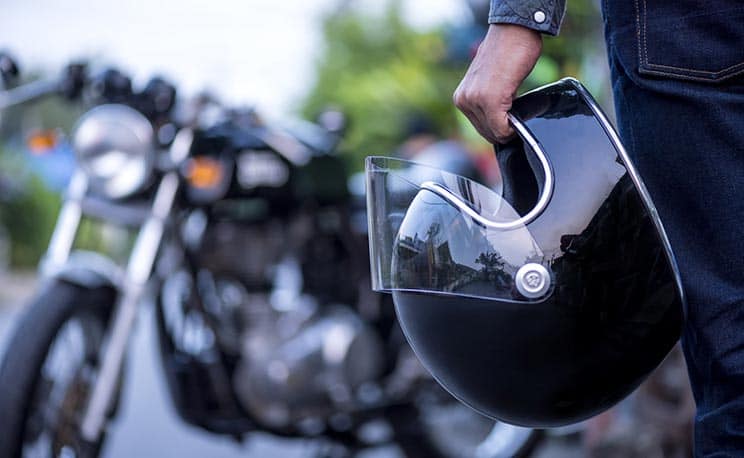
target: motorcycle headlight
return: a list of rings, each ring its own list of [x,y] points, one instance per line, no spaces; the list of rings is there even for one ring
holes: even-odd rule
[[[97,191],[113,199],[126,197],[140,190],[144,187],[151,175],[154,161],[153,148],[153,129],[151,124],[141,113],[127,106],[115,104],[97,106],[81,117],[74,132],[73,143],[80,166],[88,176],[92,187]]]

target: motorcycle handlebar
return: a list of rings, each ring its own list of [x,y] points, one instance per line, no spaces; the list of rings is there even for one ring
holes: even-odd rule
[[[73,100],[79,97],[87,81],[86,69],[86,65],[82,63],[74,63],[67,66],[62,75],[56,78],[37,80],[8,90],[0,91],[0,111],[4,110],[10,107],[30,103],[51,95],[60,95],[70,100]],[[0,63],[5,56],[6,55],[0,55]]]
[[[12,89],[0,92],[0,110],[4,110],[10,107],[27,103],[37,100],[43,97],[57,92],[59,85],[59,81],[55,79],[53,80],[40,80],[25,84]]]

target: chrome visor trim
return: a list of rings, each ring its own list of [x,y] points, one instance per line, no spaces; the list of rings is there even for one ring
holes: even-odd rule
[[[669,240],[657,210],[645,185],[640,175],[635,168],[615,129],[589,91],[575,78],[565,78],[560,81],[566,81],[573,85],[590,108],[613,143],[638,191],[644,204],[648,210],[651,218],[656,227],[661,239],[668,260],[671,266],[682,304],[685,317],[687,313],[687,305],[686,298],[682,284],[679,268]]]
[[[511,123],[520,137],[525,141],[534,152],[540,163],[545,177],[543,189],[535,207],[523,216],[512,221],[504,222],[493,221],[480,214],[458,196],[450,191],[445,187],[437,183],[429,181],[422,183],[419,187],[434,193],[453,205],[477,222],[485,227],[502,231],[511,230],[523,227],[535,220],[546,208],[552,196],[554,188],[554,175],[549,161],[542,147],[523,122],[513,115],[508,114]]]

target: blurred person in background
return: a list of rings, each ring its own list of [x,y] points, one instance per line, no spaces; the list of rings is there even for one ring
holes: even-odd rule
[[[744,139],[740,106],[744,100],[744,56],[740,50],[744,39],[744,5],[736,0],[648,0],[632,2],[604,0],[602,5],[606,40],[619,132],[652,195],[677,257],[687,297],[686,321],[682,343],[697,409],[694,438],[696,456],[742,456],[744,447],[744,264],[735,260],[742,244],[740,222],[744,217],[744,159],[741,155]],[[543,35],[557,35],[564,16],[566,0],[491,0],[488,32],[454,96],[455,103],[483,137],[493,143],[504,143],[514,135],[506,116],[522,82],[532,70],[541,54]]]
[[[498,172],[493,155],[477,154],[469,150],[463,142],[456,138],[446,138],[438,129],[435,122],[425,112],[413,112],[408,114],[403,143],[396,149],[396,155],[404,159],[432,166],[440,166],[477,181],[492,185],[499,179]]]

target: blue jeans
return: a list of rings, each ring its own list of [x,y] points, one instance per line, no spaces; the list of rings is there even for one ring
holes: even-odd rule
[[[694,439],[696,456],[744,456],[744,39],[744,3],[739,0],[603,0],[604,21],[619,131],[656,204],[678,260],[687,297],[686,323],[682,341],[697,407]]]

